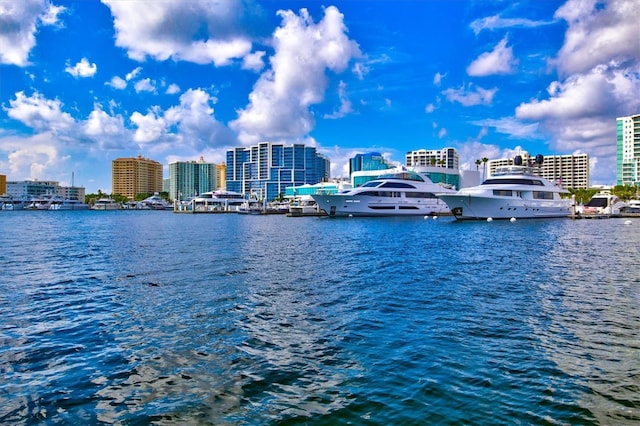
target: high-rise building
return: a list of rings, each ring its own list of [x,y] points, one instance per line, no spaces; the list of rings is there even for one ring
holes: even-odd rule
[[[0,175],[0,195],[6,194],[7,192],[7,187],[6,183],[7,183],[6,179],[6,175]]]
[[[288,146],[278,143],[263,142],[246,148],[237,148],[227,151],[226,172],[226,190],[233,191],[254,196],[261,199],[273,200],[281,194],[285,195],[286,187],[307,184],[315,184],[328,179],[330,175],[330,163],[327,158],[316,152],[316,148],[298,144]]]
[[[161,192],[163,187],[163,175],[162,164],[156,161],[139,156],[132,158],[119,158],[112,161],[112,193],[125,196],[133,201],[137,194],[152,194],[156,192]]]
[[[349,168],[349,175],[357,171],[363,171],[384,170],[393,168],[394,166],[390,163],[378,152],[372,152],[364,154],[357,154],[350,159]]]
[[[221,163],[216,166],[216,173],[217,189],[225,190],[226,188],[226,172],[227,168],[225,163]]]
[[[407,152],[405,158],[406,167],[426,167],[430,166],[450,168],[457,170],[459,169],[459,157],[457,151],[453,148],[443,148],[439,150],[431,150],[421,149]]]
[[[169,197],[174,200],[179,199],[184,199],[207,192],[212,191],[218,188],[217,173],[217,165],[214,163],[209,163],[205,162],[202,156],[198,161],[182,162],[174,162],[169,164],[170,186],[169,193]]]
[[[617,140],[617,185],[627,185],[640,186],[640,114],[630,116],[617,118],[616,120]]]
[[[544,156],[541,165],[535,164],[534,159],[525,151],[519,154],[522,158],[524,164],[532,164],[533,173],[552,182],[560,184],[563,188],[585,189],[590,187],[589,174],[590,176],[589,158],[589,154],[551,155]],[[515,164],[513,158],[494,159],[488,162],[488,173],[487,177],[492,175],[498,166],[506,166]]]
[[[379,173],[377,172],[392,169],[395,167],[390,163],[378,152],[371,152],[364,154],[356,154],[354,157],[350,158],[349,167],[349,174],[351,181],[351,185],[354,187],[360,186],[367,182],[376,178],[383,172]]]

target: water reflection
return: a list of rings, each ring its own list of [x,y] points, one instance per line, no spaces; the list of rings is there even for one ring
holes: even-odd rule
[[[536,333],[549,357],[569,376],[589,390],[580,395],[580,405],[588,408],[599,424],[637,424],[640,418],[640,312],[637,308],[640,304],[640,278],[637,273],[640,256],[640,231],[622,225],[622,221],[612,220],[603,222],[597,233],[564,229],[546,259],[550,279],[540,282],[540,298],[543,311],[536,321]],[[585,228],[590,224],[570,222],[566,227]]]

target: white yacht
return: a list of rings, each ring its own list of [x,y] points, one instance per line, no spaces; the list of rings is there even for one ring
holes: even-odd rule
[[[155,194],[141,201],[137,204],[136,208],[140,209],[163,210],[169,210],[174,207],[157,193],[153,193]]]
[[[55,195],[51,198],[48,204],[48,210],[88,210],[90,206],[87,204],[75,199],[64,199],[63,197]]]
[[[514,165],[498,167],[493,175],[478,186],[464,188],[453,194],[439,194],[438,197],[448,205],[453,215],[459,220],[496,219],[508,219],[568,217],[571,215],[573,202],[571,198],[563,198],[562,196],[570,193],[561,187],[539,176],[533,175],[533,168],[527,165],[522,165],[522,158],[517,156],[514,161]],[[539,155],[535,158],[538,164],[542,163],[543,157]]]
[[[232,211],[237,212],[240,207],[245,201],[245,197],[243,194],[231,191],[219,190],[213,191],[205,192],[192,198],[186,202],[196,212],[225,212]]]
[[[358,187],[329,195],[325,194],[316,194],[312,195],[318,206],[330,216],[392,216],[431,215],[450,214],[450,210],[445,203],[435,196],[440,193],[454,193],[455,191],[438,184],[433,183],[426,174],[414,171],[401,170],[393,173],[383,175]]]
[[[288,208],[288,214],[295,217],[302,216],[318,216],[327,214],[323,209],[320,208],[318,204],[311,195],[302,195],[304,196],[295,197],[291,203]]]
[[[0,210],[14,211],[15,210],[23,210],[30,202],[25,199],[17,198],[13,196],[9,195],[2,195],[0,198]]]
[[[592,197],[590,201],[577,209],[579,214],[590,215],[615,216],[619,216],[622,210],[630,206],[629,204],[624,202],[617,196],[606,192],[600,192]]]
[[[96,200],[91,208],[93,210],[118,210],[122,208],[122,205],[111,198],[101,198]]]

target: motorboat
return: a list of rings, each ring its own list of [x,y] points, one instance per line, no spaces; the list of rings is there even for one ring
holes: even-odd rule
[[[617,196],[608,192],[604,191],[594,195],[587,203],[577,209],[577,212],[583,215],[589,216],[591,215],[595,216],[599,215],[604,216],[619,216],[623,209],[629,207],[628,203],[624,202]]]
[[[432,182],[426,173],[403,169],[382,175],[358,187],[331,194],[316,193],[312,195],[313,200],[331,217],[336,216],[390,216],[433,215],[450,214],[450,210],[445,203],[435,195],[442,193],[456,193],[453,189]]]
[[[53,196],[50,201],[48,205],[48,210],[87,210],[90,208],[89,204],[80,201],[76,199],[66,199],[60,196]]]
[[[620,207],[620,216],[625,217],[640,217],[640,200],[630,200],[627,206]]]
[[[117,202],[113,198],[108,198],[102,197],[104,198],[97,199],[91,207],[92,210],[118,210],[122,208],[122,204]]]
[[[173,209],[173,206],[167,201],[161,197],[158,193],[153,193],[155,194],[141,201],[137,204],[136,208],[140,209],[163,210],[168,210]]]
[[[569,217],[572,213],[573,200],[568,197],[569,192],[560,186],[534,174],[534,167],[528,164],[523,166],[521,156],[516,156],[513,165],[497,167],[495,172],[480,185],[464,188],[453,194],[438,194],[438,197],[448,205],[456,219],[461,220],[497,219],[512,219]],[[535,164],[542,164],[543,159],[542,155],[536,155]]]
[[[24,205],[24,209],[31,210],[89,210],[89,205],[76,199],[67,199],[57,194],[43,194],[43,195],[35,197],[30,200]]]
[[[242,214],[260,215],[264,213],[263,203],[259,200],[253,198],[244,201],[237,209],[237,213]]]
[[[302,195],[304,196],[295,197],[291,203],[288,208],[288,212],[289,216],[297,217],[300,216],[314,216],[325,215],[327,214],[318,204],[311,195]]]
[[[24,199],[19,198],[9,195],[2,195],[0,198],[0,210],[7,211],[22,210],[31,202]]]

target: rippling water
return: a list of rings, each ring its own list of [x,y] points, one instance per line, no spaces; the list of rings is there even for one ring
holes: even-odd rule
[[[488,424],[637,424],[640,418],[640,219],[627,226],[622,219],[458,223],[449,218],[343,219],[229,215],[176,215],[169,212],[5,212],[0,215],[2,235],[0,301],[0,423],[18,424],[101,423],[144,424]]]

